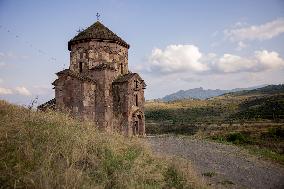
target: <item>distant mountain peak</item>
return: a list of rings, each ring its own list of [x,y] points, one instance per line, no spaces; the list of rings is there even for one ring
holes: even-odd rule
[[[213,89],[205,89],[202,87],[195,88],[186,90],[180,90],[174,93],[167,95],[160,100],[165,101],[171,101],[185,99],[205,99],[213,97],[222,95],[226,93],[241,91],[246,90],[251,90],[263,87],[268,85],[259,85],[261,86],[257,86],[245,88],[237,88],[229,90]]]

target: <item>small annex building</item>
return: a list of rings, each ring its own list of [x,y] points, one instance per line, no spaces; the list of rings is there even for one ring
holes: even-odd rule
[[[128,68],[128,50],[130,46],[122,39],[105,26],[99,20],[86,29],[80,32],[72,39],[68,43],[68,49],[70,52],[70,67],[55,74],[59,77],[53,83],[55,91],[55,98],[37,107],[40,111],[48,108],[52,108],[61,111],[68,111],[73,116],[78,118],[87,119],[95,122],[96,126],[109,132],[118,132],[128,136],[145,134],[144,100],[144,90],[146,85],[143,79],[136,73],[130,72]]]

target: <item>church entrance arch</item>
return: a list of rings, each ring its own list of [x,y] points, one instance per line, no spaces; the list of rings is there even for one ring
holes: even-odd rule
[[[143,113],[139,111],[135,111],[132,115],[132,123],[131,127],[132,127],[131,129],[133,137],[134,136],[143,135],[144,133],[144,124]]]

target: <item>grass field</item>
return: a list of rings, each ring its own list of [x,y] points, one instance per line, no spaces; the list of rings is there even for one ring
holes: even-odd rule
[[[174,102],[161,102],[157,101],[147,102],[145,107],[146,127],[147,134],[167,134],[194,135],[202,138],[214,140],[220,142],[225,142],[245,147],[249,149],[253,152],[284,164],[284,85],[277,85],[275,86],[269,86],[262,88],[249,91],[241,91],[203,100],[193,99],[173,101]]]
[[[274,86],[269,86],[262,88],[249,91],[245,91],[233,93],[229,93],[221,96],[203,100],[195,99],[181,100],[169,102],[154,101],[145,103],[145,115],[147,123],[147,128],[148,133],[157,134],[166,133],[168,132],[173,133],[177,132],[179,134],[181,133],[188,134],[184,131],[186,127],[193,127],[194,125],[207,124],[229,124],[238,123],[242,124],[246,122],[284,122],[284,85],[278,85]],[[168,127],[174,128],[176,129],[171,129]]]
[[[139,139],[135,138],[126,138],[117,134],[108,134],[97,130],[95,126],[90,123],[84,122],[80,122],[60,113],[52,112],[35,112],[22,107],[9,104],[4,101],[0,101],[0,184],[1,188],[113,188],[201,188],[202,186],[191,167],[189,162],[184,160],[166,159],[162,157],[155,157],[151,153]]]
[[[184,100],[169,102],[149,102],[145,105],[146,110],[145,114],[147,121],[165,122],[165,121],[177,124],[207,123],[229,123],[233,122],[256,121],[270,120],[275,121],[279,121],[284,120],[284,92],[283,94],[259,96],[224,96],[216,97],[211,99],[203,100]]]
[[[213,140],[217,142],[225,143],[237,145],[246,148],[250,152],[257,155],[262,157],[279,163],[284,164],[284,123],[262,122],[257,123],[232,124],[212,125],[203,125],[197,132],[194,136],[200,138],[206,139]]]

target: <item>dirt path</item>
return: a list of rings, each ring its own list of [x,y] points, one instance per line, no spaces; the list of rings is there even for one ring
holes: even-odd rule
[[[147,140],[154,152],[162,154],[178,156],[191,160],[193,165],[200,175],[203,175],[207,183],[215,188],[248,188],[263,189],[272,188],[279,189],[284,188],[284,168],[278,165],[258,159],[254,156],[250,155],[243,150],[235,146],[222,144],[201,140],[171,136],[161,137],[153,136],[155,137],[147,137]]]

